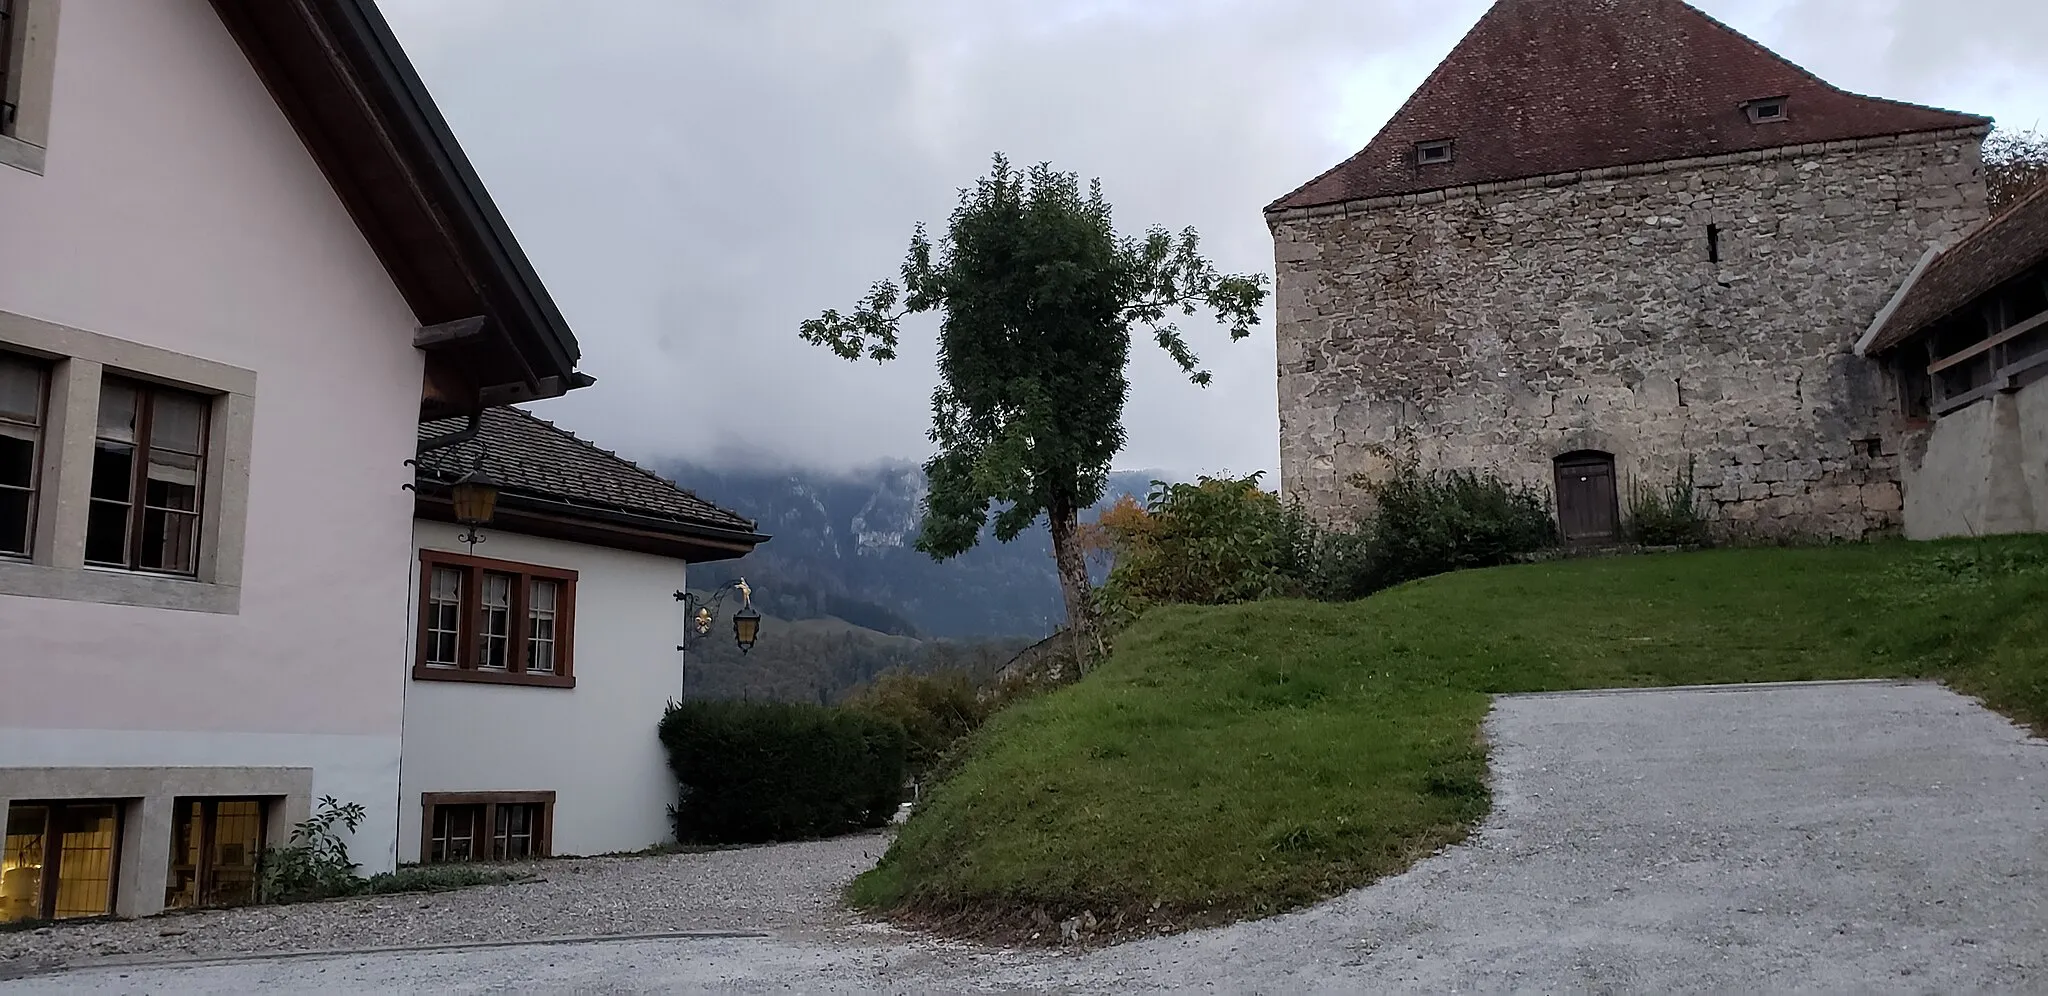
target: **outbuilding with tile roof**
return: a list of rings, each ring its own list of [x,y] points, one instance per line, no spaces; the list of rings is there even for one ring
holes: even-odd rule
[[[688,564],[739,558],[767,539],[751,521],[525,410],[505,407],[484,410],[474,423],[458,418],[422,423],[415,470],[414,591],[400,786],[400,860],[438,862],[534,854],[589,854],[636,850],[671,839],[667,813],[678,792],[655,734],[666,704],[682,694],[682,655],[692,639],[732,639],[731,618],[741,600],[726,598],[711,631],[696,633],[693,606],[676,597],[687,589]],[[479,472],[497,489],[495,511],[474,533],[456,524],[451,495],[455,484]]]
[[[1328,519],[1365,513],[1368,483],[1401,467],[1492,472],[1550,495],[1567,540],[1600,545],[1628,537],[1627,495],[1691,480],[1706,512],[1726,533],[1854,538],[1898,530],[1902,522],[1901,448],[1913,430],[1884,371],[1853,353],[1854,344],[1931,246],[1952,243],[1987,216],[1980,153],[1988,118],[1842,91],[1680,0],[1498,0],[1361,152],[1270,204],[1265,215],[1274,237],[1283,487]]]

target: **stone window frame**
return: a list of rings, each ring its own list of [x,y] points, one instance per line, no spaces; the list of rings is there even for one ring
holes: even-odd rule
[[[82,766],[78,767],[0,767],[0,822],[12,802],[111,801],[121,805],[120,838],[114,870],[114,914],[123,917],[148,916],[162,911],[171,865],[172,819],[178,797],[264,798],[270,803],[265,816],[265,836],[271,840],[288,840],[292,825],[307,818],[311,810],[314,770],[309,767],[229,766]]]
[[[239,614],[240,606],[257,376],[254,371],[0,310],[0,348],[50,363],[31,552],[27,560],[0,560],[0,594],[222,614]],[[202,479],[200,548],[197,573],[186,577],[84,565],[85,535],[101,387],[108,376],[150,382],[201,394],[211,398],[205,443],[209,456]]]
[[[0,164],[40,175],[44,173],[49,134],[61,0],[12,0],[9,30],[0,35],[0,42],[9,48],[0,58],[8,70],[0,81],[6,91],[0,94],[0,103],[12,104],[16,110],[11,126],[0,121]]]
[[[1424,166],[1448,164],[1455,160],[1455,139],[1440,139],[1416,142],[1416,162]],[[1441,151],[1441,156],[1432,157],[1431,152]]]

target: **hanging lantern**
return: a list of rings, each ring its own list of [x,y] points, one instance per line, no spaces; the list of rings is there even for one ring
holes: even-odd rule
[[[762,615],[751,608],[751,604],[745,604],[734,614],[734,632],[737,645],[744,653],[749,652],[757,639]]]
[[[484,472],[479,461],[478,466],[452,486],[451,493],[454,516],[459,524],[473,528],[487,524],[492,520],[499,491],[497,483]]]

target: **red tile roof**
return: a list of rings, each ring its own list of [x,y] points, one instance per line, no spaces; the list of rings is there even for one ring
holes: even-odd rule
[[[1805,144],[1987,125],[1990,119],[1843,92],[1680,0],[1498,0],[1363,151],[1268,207],[1273,211],[1602,168]],[[1751,100],[1787,97],[1785,121],[1753,124],[1743,106]],[[1452,162],[1418,165],[1416,143],[1455,139]]]
[[[2042,186],[1973,231],[1934,258],[1905,289],[1905,293],[1878,325],[1868,332],[1858,349],[1864,355],[1876,355],[1892,349],[2015,277],[2048,260],[2048,186]]]

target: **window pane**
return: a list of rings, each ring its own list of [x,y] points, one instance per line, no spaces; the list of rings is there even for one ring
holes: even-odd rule
[[[89,563],[117,566],[127,566],[128,505],[94,500],[89,504],[85,555],[84,560]]]
[[[461,610],[463,571],[448,567],[434,567],[431,577],[429,603],[427,607],[427,644],[425,656],[426,663],[444,666],[458,666],[459,624]]]
[[[538,823],[538,804],[501,804],[496,807],[496,823],[492,843],[492,858],[500,860],[519,859],[533,856],[535,829]]]
[[[143,535],[136,566],[142,569],[188,574],[197,573],[198,517],[194,515],[153,509],[145,509]]]
[[[256,862],[261,850],[263,823],[263,803],[259,800],[240,800],[222,800],[214,804],[213,825],[211,829],[208,879],[205,884],[205,904],[211,906],[250,904],[256,900]]]
[[[0,486],[0,556],[27,556],[29,552],[31,523],[32,493],[25,489],[16,489]]]
[[[199,874],[203,836],[203,803],[193,799],[179,799],[174,802],[173,835],[165,903],[170,908],[188,908],[200,905]]]
[[[476,857],[477,836],[482,829],[483,806],[436,806],[434,810],[434,823],[429,857],[429,861],[467,861]]]
[[[53,914],[56,918],[105,915],[109,913],[117,817],[115,805],[74,805],[62,806],[58,811],[59,843],[60,850],[56,896]]]
[[[197,511],[201,465],[200,457],[189,454],[151,450],[147,475],[147,504],[157,507],[183,511]]]
[[[38,430],[35,426],[0,421],[0,487],[30,488],[34,477]]]
[[[511,575],[484,573],[480,595],[481,611],[478,646],[480,667],[498,669],[507,668],[510,637],[511,595],[514,579]]]
[[[134,448],[128,444],[100,441],[95,448],[91,495],[95,498],[127,503],[132,493]]]
[[[131,443],[136,442],[135,425],[139,402],[138,392],[133,386],[117,380],[108,379],[102,382],[98,430],[97,434],[100,439]]]
[[[173,390],[159,388],[152,391],[150,445],[151,451],[166,450],[195,455],[204,451],[203,442],[208,400],[200,396]]]
[[[530,673],[555,673],[556,608],[559,591],[559,582],[547,580],[534,580],[529,588],[529,603],[527,669]]]
[[[41,415],[43,371],[42,366],[12,355],[0,354],[0,418],[31,423],[39,423]]]
[[[48,808],[43,806],[15,804],[8,807],[4,848],[0,848],[0,922],[40,918],[42,906],[42,883]]]

